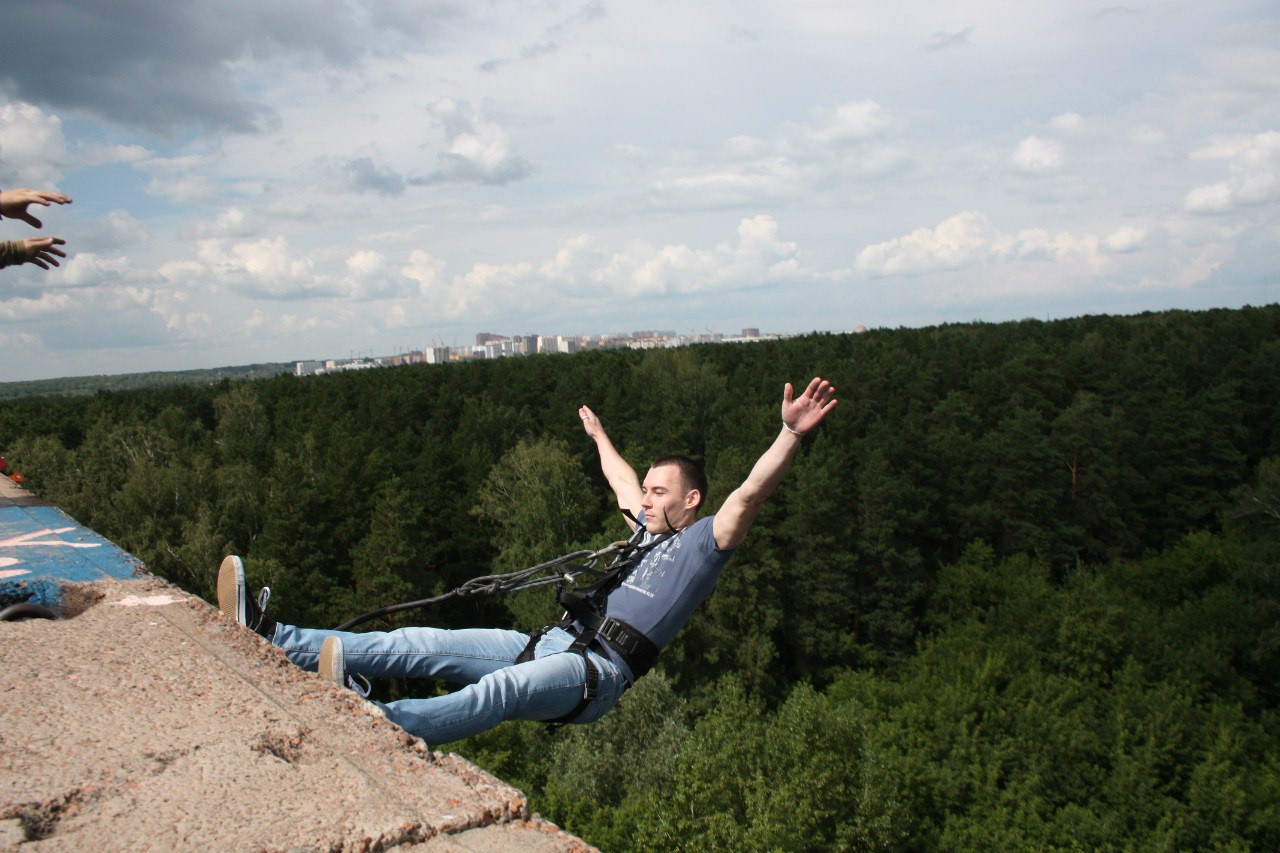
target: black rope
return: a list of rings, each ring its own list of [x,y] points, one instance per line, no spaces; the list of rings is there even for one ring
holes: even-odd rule
[[[60,619],[56,612],[46,607],[28,602],[11,604],[0,611],[0,621],[21,621],[34,618],[45,619]]]
[[[347,631],[366,622],[395,613],[432,605],[451,599],[478,595],[503,594],[554,584],[575,584],[584,576],[598,585],[603,581],[614,578],[630,568],[650,549],[668,537],[660,537],[645,545],[640,544],[645,532],[644,527],[638,527],[631,539],[617,542],[597,551],[581,550],[515,572],[477,577],[450,591],[433,597],[388,606],[364,614],[346,622],[333,630]],[[616,555],[605,569],[597,569],[596,565],[599,561],[612,555]]]

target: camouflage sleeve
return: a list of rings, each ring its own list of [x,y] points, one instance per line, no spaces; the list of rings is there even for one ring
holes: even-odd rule
[[[22,241],[0,241],[0,267],[4,267],[21,263],[25,261],[25,247]]]

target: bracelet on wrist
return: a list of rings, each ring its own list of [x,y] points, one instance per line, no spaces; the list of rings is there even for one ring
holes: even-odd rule
[[[789,432],[798,437],[802,437],[806,434],[796,430],[791,427],[783,420],[783,427]]]

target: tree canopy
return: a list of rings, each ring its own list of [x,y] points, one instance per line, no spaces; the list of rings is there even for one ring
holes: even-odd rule
[[[0,409],[0,450],[29,487],[138,556],[156,573],[211,599],[215,568],[226,552],[244,557],[251,584],[270,583],[278,619],[323,627],[400,600],[433,596],[477,575],[509,570],[619,538],[625,529],[575,412],[589,403],[633,466],[674,451],[706,462],[713,512],[777,433],[782,384],[821,375],[836,384],[842,403],[806,443],[710,599],[649,675],[602,722],[549,735],[541,726],[512,724],[453,747],[529,791],[535,808],[606,850],[1280,850],[1280,392],[1280,307],[893,330],[647,352],[618,350],[337,374],[16,399]],[[534,628],[554,614],[547,598],[469,599],[383,623]],[[376,684],[383,699],[434,686]]]

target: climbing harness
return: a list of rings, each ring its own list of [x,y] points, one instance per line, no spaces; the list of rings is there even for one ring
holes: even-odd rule
[[[428,606],[453,598],[489,594],[502,594],[553,584],[558,585],[557,599],[566,610],[560,622],[532,631],[528,645],[514,662],[518,664],[533,660],[538,641],[550,630],[559,627],[574,635],[576,640],[564,651],[581,655],[586,666],[586,679],[583,698],[571,712],[550,722],[554,725],[573,721],[598,696],[599,672],[588,656],[588,649],[594,646],[599,652],[611,647],[625,662],[636,680],[653,666],[660,649],[641,632],[621,620],[605,616],[603,612],[606,598],[648,551],[675,535],[673,531],[646,540],[647,530],[628,510],[622,510],[637,526],[629,540],[618,541],[598,550],[579,550],[519,571],[475,578],[450,591],[434,597],[389,606],[359,616],[337,627],[336,631],[347,631],[368,621],[397,612]]]
[[[583,696],[570,712],[549,722],[553,727],[576,720],[597,697],[600,675],[587,652],[593,647],[602,652],[612,649],[625,661],[634,681],[651,669],[659,653],[659,647],[640,631],[622,620],[607,616],[603,614],[605,600],[644,553],[675,535],[673,531],[644,542],[647,531],[639,522],[631,539],[624,543],[614,543],[623,547],[623,553],[591,587],[580,592],[563,584],[557,594],[557,599],[566,610],[561,621],[532,632],[528,643],[515,662],[519,664],[534,659],[536,648],[542,637],[552,629],[559,628],[576,637],[565,653],[580,654],[587,669]]]
[[[648,551],[677,534],[673,531],[649,538],[646,528],[625,508],[624,513],[636,526],[632,537],[597,550],[579,550],[519,571],[475,578],[448,592],[429,598],[389,606],[361,615],[338,626],[335,631],[348,631],[361,624],[390,614],[428,606],[457,597],[507,593],[554,584],[558,586],[557,600],[566,609],[560,622],[533,631],[525,648],[514,662],[518,664],[533,660],[538,642],[550,629],[561,628],[576,638],[564,652],[581,655],[586,668],[584,692],[578,704],[568,714],[548,722],[553,728],[578,718],[598,695],[600,674],[587,653],[592,648],[604,653],[611,649],[626,662],[634,681],[651,669],[660,649],[639,630],[621,620],[604,615],[605,600]]]

